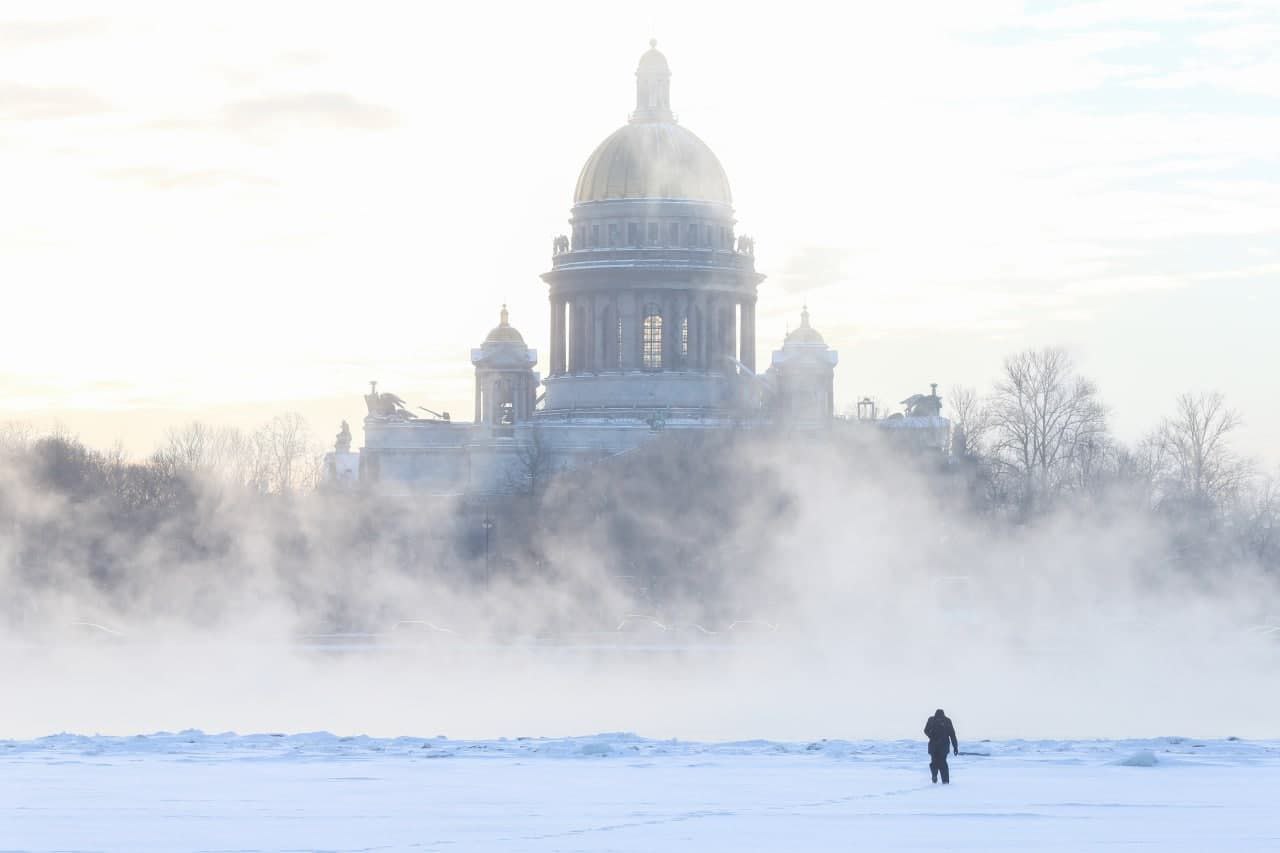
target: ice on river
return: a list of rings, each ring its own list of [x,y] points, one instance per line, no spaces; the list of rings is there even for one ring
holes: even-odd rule
[[[922,742],[850,741],[693,743],[615,734],[576,738],[457,741],[439,737],[382,739],[314,734],[209,735],[184,731],[123,738],[62,735],[0,744],[0,850],[207,851],[388,850],[435,851],[573,851],[1078,850],[1101,844],[1112,850],[1231,851],[1280,850],[1280,743],[1167,738],[1137,741],[1013,741],[970,743],[953,763],[953,785],[930,785]]]

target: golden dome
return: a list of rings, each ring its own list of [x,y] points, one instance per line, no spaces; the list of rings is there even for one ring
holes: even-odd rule
[[[806,305],[802,310],[800,326],[786,335],[784,342],[784,347],[791,346],[814,346],[827,347],[822,335],[810,325],[810,317]]]
[[[504,303],[501,309],[500,316],[500,324],[491,330],[483,342],[484,347],[493,344],[517,344],[524,347],[525,342],[518,330],[509,324],[509,317],[507,307]]]
[[[708,146],[693,133],[674,123],[661,122],[627,124],[603,141],[587,160],[579,176],[575,193],[575,203],[621,199],[683,199],[731,204],[731,193],[727,176],[718,159]]]
[[[656,41],[650,41],[650,49],[641,57],[636,74],[637,82],[636,108],[629,123],[605,139],[588,158],[580,173],[575,193],[575,203],[625,199],[677,199],[732,204],[728,179],[717,157],[701,139],[678,124],[670,108],[669,91],[670,72],[665,56],[656,49]]]

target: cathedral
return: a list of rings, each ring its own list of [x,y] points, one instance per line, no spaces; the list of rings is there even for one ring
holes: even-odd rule
[[[798,431],[829,429],[836,423],[832,383],[838,356],[811,324],[807,308],[762,372],[756,365],[756,291],[766,276],[756,271],[752,238],[736,233],[729,179],[712,149],[675,119],[670,100],[671,71],[652,40],[636,71],[636,101],[628,122],[599,144],[584,163],[577,181],[567,234],[554,238],[550,270],[541,275],[548,288],[551,351],[542,376],[536,351],[528,347],[503,306],[497,324],[470,354],[475,374],[473,423],[459,423],[444,414],[416,415],[400,397],[370,386],[362,449],[353,453],[346,424],[326,462],[329,479],[405,494],[488,494],[522,490],[543,473],[586,464],[635,448],[665,430],[719,430],[781,426]],[[906,415],[882,421],[945,448],[947,428],[936,393],[916,396]]]

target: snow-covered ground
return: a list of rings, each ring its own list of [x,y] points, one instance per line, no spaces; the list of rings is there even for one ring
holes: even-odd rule
[[[930,785],[921,741],[692,743],[614,734],[578,738],[456,741],[438,737],[382,739],[317,734],[236,736],[184,732],[121,738],[60,735],[25,741],[0,741],[0,850],[227,851],[369,850],[458,851],[565,851],[1078,850],[1098,845],[1110,850],[1229,851],[1280,850],[1280,743],[1169,738],[1144,741],[1016,741],[963,743],[950,787]]]

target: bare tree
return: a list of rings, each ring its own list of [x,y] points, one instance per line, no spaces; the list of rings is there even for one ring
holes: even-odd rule
[[[1237,544],[1245,556],[1253,560],[1259,565],[1274,572],[1280,572],[1280,469],[1275,473],[1258,478],[1245,489],[1236,511],[1235,530]]]
[[[960,436],[966,455],[973,456],[980,456],[984,454],[991,427],[991,414],[989,405],[974,388],[956,385],[949,390],[949,417],[953,425],[953,430]]]
[[[1098,399],[1095,384],[1075,373],[1073,362],[1066,351],[1058,348],[1023,351],[1006,359],[1002,378],[997,384],[990,401],[991,456],[999,474],[1011,479],[1025,511],[1040,507],[1071,485],[1071,471],[1106,438],[1105,409]]]
[[[1252,473],[1251,465],[1235,453],[1230,445],[1229,436],[1242,423],[1239,414],[1227,407],[1221,393],[1182,394],[1176,401],[1174,414],[1164,420],[1157,431],[1155,440],[1160,452],[1165,499],[1197,511],[1220,510],[1236,495]]]
[[[19,421],[5,421],[0,424],[0,452],[16,452],[26,450],[35,439],[36,432],[30,423]]]
[[[556,470],[551,451],[540,426],[532,426],[528,431],[528,441],[517,445],[517,459],[507,475],[507,487],[509,491],[519,494],[536,495],[543,491],[549,479]]]
[[[308,427],[304,418],[299,413],[287,413],[275,417],[254,434],[254,442],[259,462],[255,477],[260,490],[289,493],[314,484],[315,468]]]
[[[151,458],[151,463],[170,476],[193,476],[208,484],[215,483],[238,487],[257,487],[268,482],[269,460],[261,454],[255,437],[233,427],[212,427],[199,422],[192,422],[184,426],[168,430],[162,443]]]

